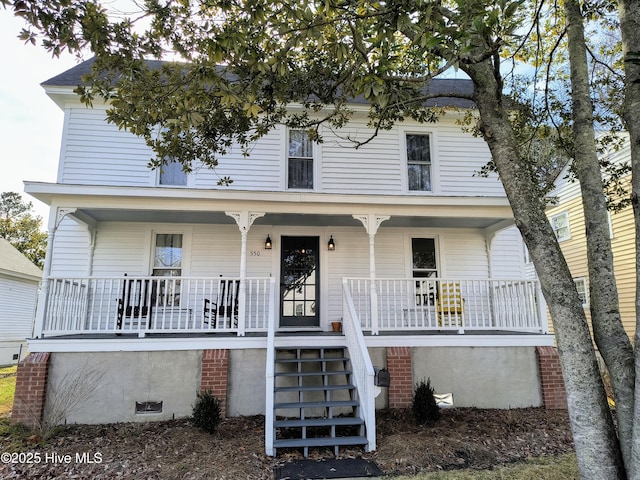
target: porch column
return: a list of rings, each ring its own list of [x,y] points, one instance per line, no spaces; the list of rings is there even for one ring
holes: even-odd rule
[[[379,335],[379,326],[378,303],[377,292],[375,282],[376,277],[375,254],[375,236],[381,223],[391,217],[372,214],[365,215],[353,215],[353,218],[360,221],[363,225],[369,237],[370,263],[370,292],[371,314],[371,326],[373,335]]]
[[[239,212],[225,212],[225,214],[233,218],[236,222],[239,228],[241,235],[241,249],[240,272],[240,279],[238,295],[238,336],[245,336],[245,312],[246,288],[247,256],[247,237],[251,226],[256,219],[265,215],[265,212],[257,212],[241,211]]]
[[[88,276],[93,276],[93,263],[95,250],[96,234],[96,226],[87,225],[89,236],[90,242],[89,247],[90,249],[88,259],[88,265],[87,270]]]
[[[57,229],[66,215],[76,212],[77,208],[63,208],[55,207],[55,215],[50,215],[48,229],[49,231],[46,251],[40,292],[38,296],[36,315],[33,334],[35,338],[41,338],[44,326],[44,321],[46,314],[48,297],[49,283],[49,278],[51,274],[52,254]]]

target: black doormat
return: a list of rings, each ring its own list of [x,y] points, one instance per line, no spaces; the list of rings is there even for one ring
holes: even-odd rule
[[[321,479],[334,479],[354,477],[377,477],[384,474],[377,465],[367,460],[360,458],[353,459],[334,459],[312,460],[303,460],[287,463],[274,469],[274,480],[298,480]]]

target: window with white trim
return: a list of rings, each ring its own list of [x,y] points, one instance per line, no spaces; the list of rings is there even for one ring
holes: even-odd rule
[[[408,189],[411,191],[424,191],[428,192],[432,191],[432,170],[431,147],[431,139],[429,134],[406,134],[406,151],[407,159]]]
[[[433,305],[435,301],[435,292],[436,288],[435,281],[425,280],[431,277],[436,278],[438,274],[436,248],[436,243],[434,238],[411,238],[412,256],[412,276],[417,279],[415,282],[415,291],[416,305]]]
[[[161,166],[158,179],[159,185],[170,186],[187,186],[187,173],[183,169],[181,163],[175,160],[168,160],[166,165]]]
[[[181,276],[182,272],[183,242],[183,234],[157,233],[155,238],[152,276]]]
[[[558,240],[558,241],[562,241],[570,239],[570,231],[568,213],[567,211],[554,215],[550,218],[550,222]]]
[[[587,307],[589,303],[588,300],[588,296],[587,283],[584,277],[574,278],[574,282],[579,296],[582,302],[583,307]]]
[[[157,233],[155,236],[152,275],[158,277],[179,277],[182,275],[183,243],[183,235],[173,233]],[[154,303],[165,307],[170,306],[180,306],[180,297],[181,283],[179,279],[171,279],[167,278],[162,280],[153,281],[152,286],[152,294]]]
[[[314,189],[314,148],[313,143],[306,130],[289,130],[287,165],[287,187],[290,189]]]

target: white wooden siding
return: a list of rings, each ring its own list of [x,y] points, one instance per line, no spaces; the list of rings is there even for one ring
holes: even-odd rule
[[[2,341],[22,341],[31,336],[37,295],[38,289],[38,285],[32,282],[26,282],[8,278],[0,277],[0,329]]]
[[[61,223],[56,232],[51,261],[51,271],[52,275],[61,276],[83,276],[88,274],[89,270],[89,234],[87,228],[66,217]]]
[[[154,184],[156,174],[146,166],[152,157],[152,153],[143,140],[125,131],[119,131],[115,125],[105,122],[105,109],[98,107],[91,109],[76,106],[65,111],[65,126],[61,158],[62,166],[59,176],[60,183],[79,184],[148,186]]]
[[[442,259],[443,266],[441,275],[445,277],[462,278],[474,279],[472,278],[484,279],[489,278],[488,262],[485,244],[485,239],[484,232],[470,229],[465,230],[449,229],[441,236],[440,245],[440,255]]]
[[[402,171],[398,129],[393,129],[389,131],[383,131],[371,142],[357,149],[347,140],[329,132],[325,133],[324,143],[322,145],[322,191],[328,193],[363,193],[396,194],[402,193]],[[363,140],[374,132],[367,128],[365,123],[348,126],[343,134]]]
[[[377,138],[357,149],[346,139],[346,135],[363,139],[371,133],[365,118],[357,117],[338,134],[327,128],[323,130],[323,144],[319,146],[317,158],[319,178],[314,182],[318,193],[338,193],[400,195],[413,195],[417,193],[406,191],[406,163],[404,152],[404,133],[409,130],[414,133],[425,132],[433,135],[433,182],[437,187],[436,194],[446,196],[505,196],[502,187],[495,174],[486,179],[475,174],[491,157],[485,141],[462,131],[452,118],[445,118],[433,124],[404,124],[379,133]],[[104,107],[87,108],[72,104],[65,111],[65,127],[63,133],[59,182],[69,184],[147,186],[156,186],[157,173],[147,168],[153,153],[141,139],[106,122]],[[244,157],[238,147],[219,159],[219,164],[214,170],[196,165],[189,181],[191,187],[206,189],[277,191],[285,189],[286,129],[282,127],[274,130],[251,146],[249,157]],[[233,179],[233,184],[225,187],[216,185],[219,179],[227,176]]]
[[[151,249],[151,232],[155,229],[161,228],[158,224],[132,223],[105,222],[98,225],[97,231],[94,258],[93,276],[102,276],[121,275],[125,273],[130,276],[137,275],[150,275]],[[183,225],[176,225],[176,229],[181,229]]]
[[[487,177],[481,177],[477,173],[488,161],[491,157],[488,147],[483,139],[461,132],[460,127],[453,125],[442,125],[438,121],[437,140],[437,155],[439,175],[440,194],[449,195],[465,196],[469,195],[488,196],[505,196],[504,191],[496,173],[492,173]]]
[[[243,156],[241,150],[238,146],[234,146],[230,152],[220,158],[218,166],[214,169],[200,167],[195,171],[193,185],[197,188],[221,188],[247,190],[276,191],[281,189],[281,163],[284,139],[287,138],[282,129],[275,129],[270,134],[251,146],[247,157]],[[217,182],[224,177],[229,177],[234,181],[229,187],[218,187]]]
[[[532,272],[527,272],[525,268],[524,257],[524,246],[518,229],[514,226],[496,233],[491,244],[491,277],[497,279],[534,278],[529,276]]]

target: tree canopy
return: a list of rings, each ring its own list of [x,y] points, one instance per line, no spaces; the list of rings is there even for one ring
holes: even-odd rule
[[[43,268],[44,261],[47,243],[47,234],[41,230],[42,226],[42,219],[32,214],[32,203],[24,201],[18,193],[14,192],[4,192],[0,194],[0,236],[4,238],[36,265],[40,268]]]

